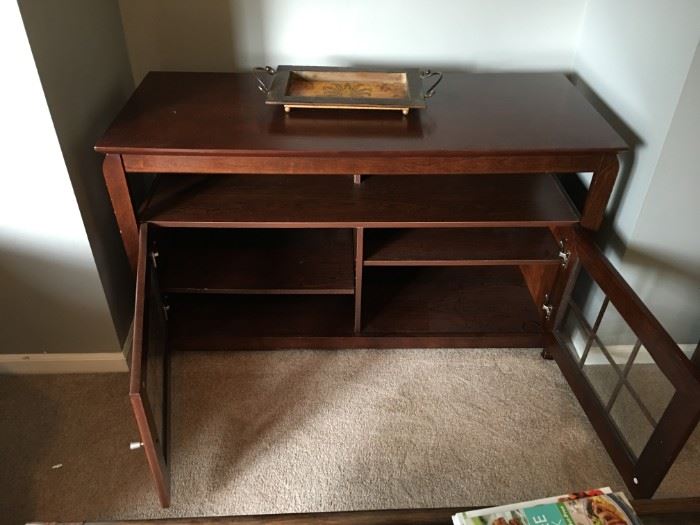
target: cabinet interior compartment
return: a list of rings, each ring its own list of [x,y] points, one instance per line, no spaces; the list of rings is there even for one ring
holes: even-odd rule
[[[280,175],[161,175],[139,213],[139,220],[170,227],[405,227],[540,227],[572,225],[579,221],[579,215],[551,173],[496,175],[376,175],[364,177],[360,184],[353,184],[353,176],[327,175],[284,176]]]
[[[375,334],[425,334],[537,333],[541,331],[539,312],[530,294],[523,275],[517,266],[495,266],[439,267],[411,267],[365,268],[363,281],[363,332]]]
[[[548,228],[524,228],[382,228],[365,230],[365,266],[440,266],[546,264],[559,265],[559,247]]]
[[[156,254],[160,286],[163,293],[222,294],[326,294],[350,295],[354,293],[353,254],[353,232],[349,229],[272,229],[250,228],[241,229],[159,228],[152,248]]]
[[[170,307],[169,344],[171,350],[238,350],[281,347],[306,348],[312,346],[310,339],[326,339],[351,336],[353,321],[353,300],[351,296],[341,295],[263,295],[179,294],[169,297],[168,302]]]

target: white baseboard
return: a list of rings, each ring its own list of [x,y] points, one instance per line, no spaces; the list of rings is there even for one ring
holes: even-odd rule
[[[625,365],[634,347],[634,344],[611,344],[605,346],[614,361],[620,365]],[[586,345],[587,337],[578,326],[569,336],[578,356],[580,358]],[[602,352],[598,348],[596,344],[593,344],[587,357],[586,364],[593,365],[608,365],[609,361]],[[636,364],[654,364],[655,362],[647,350],[642,347],[639,351],[635,360]],[[682,352],[690,359],[696,347],[696,343],[677,344]]]
[[[100,373],[129,372],[127,359],[130,354],[132,342],[132,330],[130,329],[121,352],[93,353],[53,353],[31,354],[0,354],[0,374],[59,374],[82,373]]]

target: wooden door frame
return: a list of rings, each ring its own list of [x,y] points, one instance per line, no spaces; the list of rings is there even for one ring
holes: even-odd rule
[[[140,437],[140,447],[144,450],[161,506],[168,507],[170,503],[170,478],[168,457],[169,421],[169,386],[170,364],[168,348],[163,348],[163,402],[161,408],[162,434],[160,442],[154,434],[155,418],[160,416],[154,412],[146,391],[146,371],[148,367],[147,339],[150,334],[149,323],[154,321],[149,314],[148,302],[160,296],[155,281],[155,270],[151,265],[149,258],[149,225],[142,224],[139,231],[139,247],[136,278],[137,282],[136,291],[133,345],[131,361],[129,396]]]
[[[700,357],[697,351],[692,361],[685,356],[676,343],[596,245],[590,232],[577,227],[573,232],[572,268],[562,296],[562,303],[556,314],[552,333],[546,337],[546,351],[552,354],[633,496],[637,498],[651,498],[700,420],[700,369],[697,365]],[[643,451],[635,458],[618,429],[608,415],[603,404],[582,372],[568,347],[568,343],[558,334],[577,279],[582,267],[586,270],[637,336],[676,391],[654,429]]]

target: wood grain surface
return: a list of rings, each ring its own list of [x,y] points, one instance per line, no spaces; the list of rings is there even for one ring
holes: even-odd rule
[[[578,221],[578,216],[552,176],[545,174],[527,175],[459,176],[422,177],[418,176],[367,177],[360,185],[353,184],[352,177],[307,176],[303,177],[239,175],[227,177],[164,175],[140,216],[140,220],[168,226],[231,227],[313,227],[500,226],[543,226],[572,224]]]
[[[446,74],[439,90],[426,109],[412,112],[405,118],[411,122],[411,132],[369,136],[350,127],[341,127],[346,133],[327,134],[322,124],[316,133],[313,123],[316,118],[322,123],[335,114],[319,116],[317,112],[302,111],[286,116],[282,108],[265,106],[265,96],[258,91],[252,74],[152,72],[148,74],[107,132],[96,145],[96,150],[103,153],[138,154],[173,153],[228,155],[292,155],[300,153],[324,156],[352,155],[364,153],[398,156],[403,154],[460,156],[493,153],[534,154],[539,153],[614,152],[626,149],[627,145],[562,73],[456,73]],[[404,118],[400,116],[358,111],[352,118],[381,126],[388,120]],[[284,131],[284,123],[291,119],[304,120],[303,133]]]

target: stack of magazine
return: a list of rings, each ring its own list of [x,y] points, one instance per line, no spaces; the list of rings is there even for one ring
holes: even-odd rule
[[[609,487],[509,505],[459,513],[453,516],[453,525],[642,525],[624,494],[620,492],[613,494]]]

